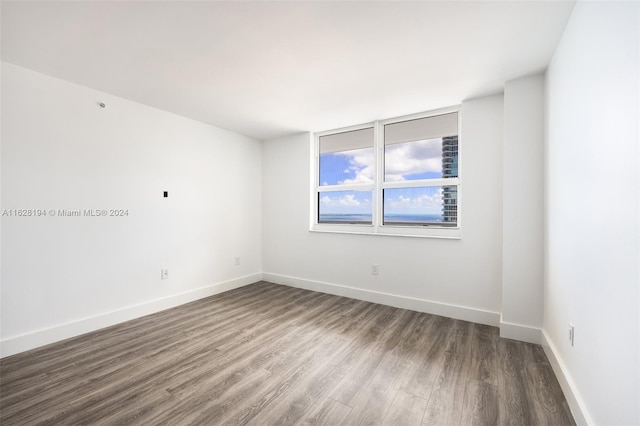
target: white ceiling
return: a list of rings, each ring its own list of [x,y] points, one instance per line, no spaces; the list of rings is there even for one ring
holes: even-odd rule
[[[60,2],[2,1],[2,60],[260,139],[265,139],[306,130],[322,130],[454,105],[468,98],[501,92],[505,81],[545,69],[569,18],[574,2],[544,1],[515,2],[462,1],[384,2],[353,1],[277,2],[150,1]]]

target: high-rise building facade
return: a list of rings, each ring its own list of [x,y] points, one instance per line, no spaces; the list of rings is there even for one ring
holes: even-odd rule
[[[458,177],[458,136],[442,137],[442,178],[451,178]],[[443,223],[457,224],[457,186],[443,186]]]

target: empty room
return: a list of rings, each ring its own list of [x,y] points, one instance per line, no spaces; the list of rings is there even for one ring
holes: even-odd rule
[[[0,425],[158,425],[640,425],[640,1],[0,1],[1,43],[0,129],[1,141]]]

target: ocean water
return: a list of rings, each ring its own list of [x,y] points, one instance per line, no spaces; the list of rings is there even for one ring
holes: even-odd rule
[[[410,224],[427,223],[442,222],[443,218],[441,214],[412,214],[394,215],[390,214],[384,216],[384,223],[403,223]],[[321,214],[319,217],[319,223],[356,223],[360,224],[372,222],[372,215],[346,214]]]
[[[372,223],[372,215],[346,214],[319,214],[319,223],[356,223],[360,224],[367,223]]]
[[[443,218],[442,214],[409,214],[395,215],[389,214],[384,216],[384,222],[403,223],[421,223],[442,222]]]

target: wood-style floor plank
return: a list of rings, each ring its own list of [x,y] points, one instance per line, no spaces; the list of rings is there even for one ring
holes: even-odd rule
[[[447,425],[460,423],[462,412],[462,405],[471,355],[470,335],[474,324],[464,321],[456,320],[444,350],[442,369],[428,400],[427,408],[423,420],[423,424],[430,425]]]
[[[296,424],[301,425],[320,425],[331,426],[344,424],[344,421],[351,411],[351,407],[345,405],[330,398],[327,397],[316,402],[316,403],[311,409],[308,415]]]
[[[575,425],[559,385],[541,347],[499,338],[497,328],[325,294],[261,282],[0,360],[0,425],[166,424],[171,425],[229,424],[246,425],[464,424],[485,425],[508,424]]]
[[[554,375],[550,364],[541,346],[525,345],[524,347],[526,363],[525,367],[525,371],[527,378],[526,382],[531,395],[536,396],[530,399],[535,408],[536,418],[536,422],[540,425],[552,425],[558,422],[558,418],[565,424],[571,421],[570,412],[567,402],[564,398],[560,387]]]
[[[408,392],[428,400],[449,355],[444,349],[447,342],[448,335],[456,320],[440,317],[436,317],[428,337],[428,345],[421,352],[421,362],[415,365],[413,370],[408,376],[403,387]]]
[[[319,369],[308,377],[303,379],[290,390],[291,396],[273,405],[273,407],[265,411],[258,416],[259,423],[263,424],[284,425],[291,425],[296,423],[305,417],[306,413],[312,408],[314,402],[329,392],[344,376],[344,371],[337,367],[327,365],[326,368]]]
[[[419,315],[414,312],[404,311],[398,329],[394,335],[394,339],[388,341],[387,350],[381,351],[383,355],[379,362],[367,377],[360,382],[357,392],[351,405],[353,409],[346,420],[346,424],[380,424],[394,399],[411,367],[411,357],[407,356],[405,343],[415,345],[415,340],[411,339],[412,331],[411,323]]]
[[[463,403],[461,413],[461,425],[498,425],[498,399],[497,385],[490,384],[483,381],[474,380],[470,380],[466,383]]]
[[[382,426],[406,425],[404,426],[420,425],[426,409],[428,401],[427,400],[414,395],[402,390],[398,390],[394,399],[382,422]]]

